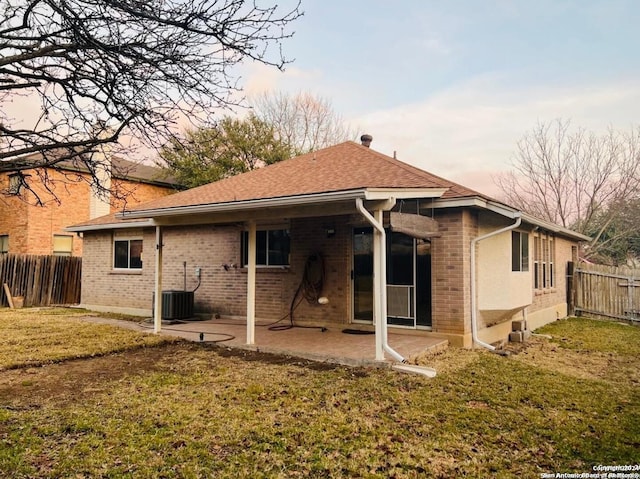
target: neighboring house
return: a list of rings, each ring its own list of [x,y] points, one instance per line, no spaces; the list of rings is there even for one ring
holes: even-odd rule
[[[160,179],[162,171],[157,168],[114,157],[109,161],[110,171],[103,173],[101,179],[110,191],[110,197],[100,196],[90,185],[88,172],[77,168],[70,162],[62,162],[54,168],[24,170],[18,173],[0,173],[0,253],[82,256],[82,241],[80,236],[72,234],[64,229],[68,225],[81,222],[123,209],[125,202],[115,198],[126,197],[126,205],[133,205],[175,193],[177,185],[172,179]],[[27,182],[34,192],[29,191],[23,186]],[[45,176],[48,182],[45,187],[42,180]],[[42,204],[37,205],[36,193]]]
[[[377,341],[376,359],[382,359],[386,324],[408,334],[435,335],[460,346],[492,342],[508,338],[512,320],[526,317],[532,329],[567,314],[565,266],[577,255],[578,243],[587,237],[528,215],[484,195],[352,142],[347,142],[127,209],[124,213],[102,217],[67,229],[83,234],[86,254],[83,272],[82,305],[89,308],[145,314],[160,313],[160,293],[165,290],[195,289],[195,311],[247,318],[247,343],[253,343],[254,319],[277,320],[287,316],[295,297],[295,324],[361,329],[374,323]],[[322,278],[322,291],[309,291],[309,283],[318,287]],[[311,292],[311,302],[299,300]],[[160,328],[160,314],[156,314],[156,328]]]

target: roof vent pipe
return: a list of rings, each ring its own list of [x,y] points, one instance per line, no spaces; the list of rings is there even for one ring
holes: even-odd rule
[[[369,148],[373,138],[371,135],[367,134],[363,134],[360,139],[363,146],[368,147]]]

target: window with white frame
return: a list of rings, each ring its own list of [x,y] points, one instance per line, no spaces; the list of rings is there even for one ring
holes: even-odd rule
[[[7,254],[9,249],[9,235],[0,235],[0,254]]]
[[[290,242],[289,229],[272,229],[270,230],[260,230],[256,231],[256,265],[261,266],[289,266]],[[248,232],[243,230],[241,243],[242,253],[242,265],[247,267],[248,261]]]
[[[516,231],[512,231],[512,271],[517,272],[524,272],[529,271],[529,237],[528,233]]]
[[[555,238],[550,233],[544,232],[535,233],[534,240],[534,250],[533,254],[534,264],[534,288],[540,290],[554,288],[556,284],[555,257]]]
[[[53,255],[60,256],[71,256],[73,249],[73,236],[69,235],[53,235]]]
[[[135,238],[129,239],[116,238],[114,241],[114,248],[113,265],[114,269],[127,270],[137,270],[142,269],[142,257],[143,243],[142,239]]]

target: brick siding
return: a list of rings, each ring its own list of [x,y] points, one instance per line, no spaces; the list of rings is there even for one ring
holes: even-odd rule
[[[90,207],[91,189],[86,180],[86,175],[78,173],[64,173],[51,170],[46,172],[51,182],[50,186],[52,191],[48,192],[38,180],[38,174],[33,171],[24,172],[31,175],[30,184],[45,205],[36,207],[36,197],[31,193],[27,194],[25,199],[13,196],[0,196],[0,235],[9,235],[9,253],[48,255],[53,254],[53,235],[73,236],[73,256],[82,256],[83,242],[81,237],[65,231],[64,228],[90,219]],[[127,200],[127,205],[135,204],[172,193],[173,189],[160,186],[120,180],[114,180],[112,186],[131,193]],[[7,190],[9,181],[9,174],[2,174],[0,178],[0,190]],[[123,202],[115,202],[111,209],[115,211],[122,208]]]

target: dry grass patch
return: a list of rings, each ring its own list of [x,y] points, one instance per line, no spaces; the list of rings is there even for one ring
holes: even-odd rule
[[[613,384],[626,383],[640,386],[640,327],[620,323],[582,318],[570,318],[551,323],[535,332],[551,336],[551,340],[544,337],[534,337],[526,344],[512,348],[515,353],[514,359],[534,366],[580,378],[606,381]]]
[[[507,358],[483,351],[449,350],[433,358],[446,373],[432,379],[379,369],[334,367],[297,359],[182,342],[104,356],[0,373],[0,476],[18,478],[78,477],[255,478],[325,477],[398,478],[437,477],[539,477],[542,472],[590,472],[594,464],[630,464],[637,462],[640,432],[640,398],[635,384],[623,379],[615,386],[598,378],[580,377],[523,360],[524,352]],[[570,350],[558,347],[558,355]]]
[[[76,358],[96,356],[139,347],[157,345],[172,340],[165,337],[131,331],[113,326],[89,324],[79,319],[87,312],[64,309],[22,309],[18,310],[0,309],[0,370],[13,368],[34,366]]]

